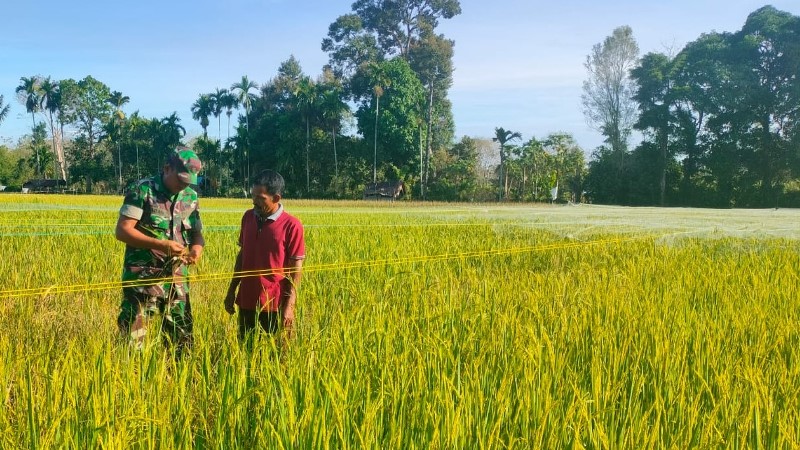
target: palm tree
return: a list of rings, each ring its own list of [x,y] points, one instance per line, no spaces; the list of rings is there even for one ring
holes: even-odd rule
[[[498,126],[495,130],[495,136],[491,139],[500,144],[500,155],[501,159],[500,164],[500,169],[499,180],[501,192],[501,200],[507,197],[508,189],[508,179],[506,167],[507,161],[507,156],[505,152],[505,144],[511,140],[516,139],[521,139],[522,135],[518,132],[513,132]]]
[[[129,97],[124,95],[118,91],[113,91],[111,95],[106,101],[116,108],[113,114],[113,122],[115,125],[115,135],[114,140],[116,144],[118,156],[119,189],[122,190],[123,186],[122,169],[121,154],[119,138],[121,128],[125,119],[125,115],[121,108],[130,101]]]
[[[15,89],[18,96],[18,100],[25,105],[27,112],[31,113],[32,121],[32,133],[35,132],[36,125],[35,118],[35,113],[40,110],[40,79],[37,75],[30,77],[20,77],[20,85]],[[37,152],[36,156],[37,166],[37,174],[41,172],[39,153]]]
[[[4,99],[3,95],[0,95],[0,123],[2,123],[8,115],[8,114],[10,110],[10,105],[3,105],[4,101]]]
[[[212,97],[207,94],[201,94],[197,101],[191,106],[191,110],[193,119],[198,120],[204,131],[204,136],[207,140],[207,128],[209,124],[209,118],[213,113],[214,107]]]
[[[63,151],[59,151],[59,147],[56,142],[55,123],[53,114],[57,112],[61,105],[61,95],[60,86],[58,81],[53,81],[49,76],[41,81],[39,105],[40,109],[48,111],[51,132],[53,149],[53,153],[55,157],[54,161],[57,165],[56,172],[60,171],[61,178],[66,180],[66,171],[64,163]]]
[[[138,111],[135,111],[129,118],[127,125],[128,135],[133,142],[135,149],[136,171],[136,180],[141,179],[140,168],[139,147],[141,131],[146,131],[147,120],[141,118]]]
[[[247,134],[246,139],[247,147],[249,147],[249,115],[252,102],[257,97],[249,91],[259,88],[257,83],[250,81],[246,75],[242,77],[241,81],[232,84],[231,89],[236,97],[239,104],[245,107],[246,129]],[[245,157],[247,161],[245,175],[244,188],[246,189],[247,180],[250,178],[250,166],[249,153],[247,148],[245,148]]]
[[[337,130],[343,117],[349,109],[347,105],[342,99],[342,92],[339,86],[327,84],[323,86],[324,88],[321,94],[322,118],[331,127],[331,131],[333,146],[333,150],[335,174],[338,178],[338,159],[336,147],[336,140]]]
[[[122,112],[122,107],[130,101],[129,96],[124,96],[121,92],[117,91],[113,91],[111,95],[106,101],[115,107],[114,116],[117,121],[121,121],[125,119],[125,115],[123,111]]]
[[[234,94],[227,90],[224,90],[224,95],[222,95],[219,101],[222,107],[225,108],[228,122],[227,127],[228,128],[227,139],[229,142],[230,138],[230,118],[234,109],[238,107],[239,103],[237,98]]]
[[[224,106],[225,97],[228,93],[228,89],[222,89],[216,88],[214,93],[210,94],[212,102],[212,112],[214,117],[218,119],[218,138],[221,144],[221,119],[222,111],[225,105]]]
[[[181,144],[181,138],[185,136],[186,132],[185,128],[180,123],[180,119],[177,114],[177,112],[173,112],[171,115],[161,119],[158,123],[157,136],[160,145],[156,146],[157,151],[163,152],[160,159],[163,160],[165,156],[177,146]]]
[[[375,113],[374,138],[373,182],[373,184],[377,184],[377,147],[378,135],[379,113],[379,105],[381,97],[384,95],[385,91],[391,84],[391,80],[383,66],[375,63],[371,63],[368,68],[368,76],[371,81],[376,106]]]
[[[306,192],[310,191],[310,118],[319,102],[319,90],[313,81],[308,77],[303,77],[298,83],[294,92],[295,100],[298,108],[303,116],[306,127],[306,142],[305,146],[306,160]]]

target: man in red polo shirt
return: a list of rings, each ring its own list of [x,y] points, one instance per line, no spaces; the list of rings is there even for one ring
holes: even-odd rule
[[[273,170],[264,170],[253,179],[251,190],[253,209],[247,210],[242,217],[239,239],[240,249],[236,259],[234,272],[225,300],[225,310],[230,314],[236,312],[234,304],[238,305],[239,339],[244,340],[247,334],[258,327],[273,335],[282,325],[287,337],[291,337],[294,322],[296,299],[302,273],[302,263],[305,257],[304,229],[299,219],[285,212],[280,202],[284,189],[284,178]]]

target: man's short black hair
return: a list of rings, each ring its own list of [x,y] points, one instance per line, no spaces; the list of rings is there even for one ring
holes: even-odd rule
[[[252,186],[263,186],[270,195],[279,195],[283,196],[285,185],[284,179],[278,172],[267,169],[259,173],[252,178],[251,183]]]

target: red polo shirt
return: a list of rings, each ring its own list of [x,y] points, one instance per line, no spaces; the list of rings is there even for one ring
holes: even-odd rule
[[[237,297],[236,303],[241,309],[252,310],[277,311],[282,293],[286,293],[291,285],[284,275],[283,268],[293,266],[295,260],[304,259],[305,255],[304,233],[302,224],[298,219],[285,212],[282,207],[259,226],[259,221],[253,209],[245,212],[242,218],[239,239],[242,256],[242,271],[266,271],[273,269],[271,273],[242,277]]]

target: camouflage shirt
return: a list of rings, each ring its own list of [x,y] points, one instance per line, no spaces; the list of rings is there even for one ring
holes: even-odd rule
[[[120,211],[120,215],[138,220],[136,229],[148,236],[164,240],[172,240],[182,243],[186,247],[190,246],[196,233],[203,229],[199,214],[197,193],[192,188],[187,188],[176,194],[171,194],[164,185],[160,175],[141,180],[127,193]],[[163,280],[150,285],[136,286],[129,289],[151,296],[166,298],[172,287],[174,299],[183,299],[189,291],[187,276],[188,270],[178,257],[169,257],[162,251],[126,246],[122,281],[173,278],[168,281]]]

